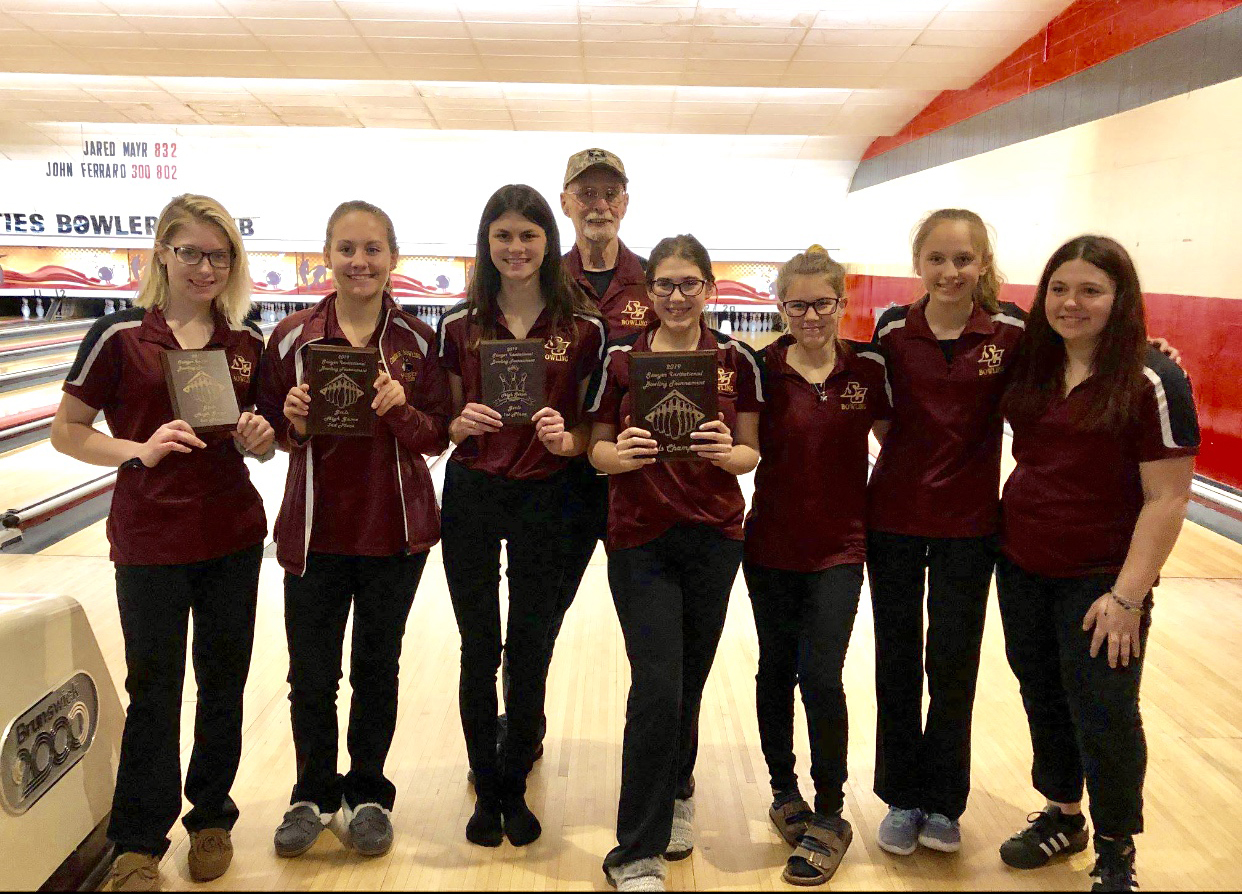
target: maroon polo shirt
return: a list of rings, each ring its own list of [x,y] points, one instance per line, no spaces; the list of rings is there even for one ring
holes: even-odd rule
[[[606,550],[633,548],[651,542],[677,524],[707,525],[719,530],[729,539],[742,540],[744,500],[736,477],[705,459],[653,463],[630,472],[609,476],[609,505]],[[758,357],[750,347],[702,324],[698,350],[716,350],[718,377],[718,405],[730,429],[735,432],[738,412],[759,412],[764,400]],[[650,350],[650,340],[659,325],[658,320],[641,332],[609,343],[602,371],[594,385],[589,403],[593,420],[615,426],[618,434],[625,428],[624,419],[633,413],[633,399],[630,390],[630,353]]]
[[[583,415],[579,402],[579,390],[582,382],[592,376],[600,365],[605,338],[605,321],[595,316],[574,315],[571,339],[562,330],[553,334],[549,312],[545,307],[525,337],[545,339],[545,406],[555,409],[565,418],[567,428],[578,424]],[[506,424],[497,432],[467,437],[454,450],[451,459],[469,468],[509,479],[522,480],[544,479],[564,468],[570,459],[550,452],[538,438],[533,424]],[[460,377],[465,402],[481,403],[481,382],[478,341],[482,334],[477,324],[467,322],[469,306],[464,300],[450,310],[440,321],[439,340],[439,360],[444,369]],[[497,310],[496,338],[513,340],[502,313]]]
[[[576,244],[564,257],[564,263],[569,274],[597,304],[607,323],[609,338],[616,339],[641,331],[656,319],[648,296],[645,279],[645,261],[620,243],[613,279],[604,295],[598,295],[585,274],[580,251]]]
[[[889,417],[890,410],[883,357],[866,343],[840,342],[835,367],[818,390],[786,361],[795,339],[787,333],[763,350],[765,403],[760,420],[760,460],[755,479],[755,489],[745,527],[745,554],[748,561],[764,567],[801,572],[816,572],[841,564],[861,563],[865,561],[868,437],[873,421]]]
[[[1001,549],[1008,558],[1028,572],[1061,579],[1121,571],[1144,500],[1139,464],[1196,455],[1201,441],[1190,383],[1179,367],[1153,347],[1147,350],[1141,397],[1129,423],[1121,433],[1085,432],[1079,425],[1101,385],[1093,376],[1078,385],[1064,398],[1055,400],[1040,419],[1013,421],[1013,454],[1016,465],[1004,487]]]
[[[174,565],[218,558],[263,542],[267,529],[263,504],[229,432],[199,434],[207,446],[187,454],[171,452],[153,468],[126,464],[119,469],[106,527],[112,561],[120,565]],[[142,443],[175,416],[159,355],[180,348],[160,309],[135,308],[103,316],[93,325],[81,345],[62,390],[92,407],[102,410],[113,437]],[[251,322],[233,330],[219,317],[206,349],[225,349],[239,407],[254,406],[263,337]]]
[[[397,474],[396,440],[384,435],[382,424],[377,426],[373,437],[318,435],[311,439],[313,479],[316,498],[309,548],[312,552],[360,556],[390,556],[404,551],[406,543],[403,508]],[[323,339],[319,344],[351,346],[339,324],[334,301],[326,310]],[[381,326],[377,325],[366,345],[378,351]]]
[[[1008,379],[1007,372],[1025,328],[1025,311],[1006,302],[995,315],[976,306],[948,361],[925,317],[926,297],[911,305],[889,308],[879,319],[873,341],[885,358],[891,391],[893,423],[885,439],[868,487],[868,527],[876,531],[935,538],[982,537],[998,530],[1000,466],[1003,427],[999,404]]]

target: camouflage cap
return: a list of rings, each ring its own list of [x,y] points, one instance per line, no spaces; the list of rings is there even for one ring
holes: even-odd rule
[[[591,167],[600,166],[608,168],[620,176],[623,184],[628,184],[628,179],[623,164],[618,156],[606,150],[598,148],[591,148],[575,153],[569,158],[564,179],[563,185],[567,186],[575,179]]]

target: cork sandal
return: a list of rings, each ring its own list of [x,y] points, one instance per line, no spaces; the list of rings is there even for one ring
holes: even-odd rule
[[[772,805],[769,810],[769,816],[774,826],[782,838],[792,847],[796,847],[800,839],[805,832],[814,814],[811,807],[799,794],[789,799]]]
[[[810,824],[788,861],[782,877],[785,882],[799,886],[814,886],[824,884],[833,876],[852,840],[852,826],[841,817],[826,822],[821,819]]]

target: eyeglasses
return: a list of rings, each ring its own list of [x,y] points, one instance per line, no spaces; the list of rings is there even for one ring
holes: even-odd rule
[[[609,187],[601,191],[590,186],[569,192],[575,199],[585,206],[593,205],[602,197],[608,205],[616,205],[626,193],[625,189],[621,187]]]
[[[791,317],[803,317],[809,309],[813,308],[819,316],[825,316],[835,312],[840,302],[840,298],[823,298],[810,302],[797,300],[793,301],[782,302],[782,306],[787,314]]]
[[[650,286],[652,293],[659,297],[670,297],[674,291],[679,290],[684,297],[695,297],[702,293],[707,284],[706,280],[690,277],[679,281],[665,278],[655,279]]]
[[[180,262],[189,266],[198,266],[204,257],[208,259],[210,266],[219,269],[229,269],[233,264],[233,253],[229,250],[223,250],[207,252],[193,246],[168,246]]]

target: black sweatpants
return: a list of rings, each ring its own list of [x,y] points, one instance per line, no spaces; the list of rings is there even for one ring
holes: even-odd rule
[[[814,810],[822,816],[836,816],[842,811],[847,770],[848,714],[842,678],[843,667],[859,602],[863,578],[863,564],[848,564],[808,573],[768,568],[747,561],[742,565],[755,617],[759,648],[756,699],[761,744],[774,792],[785,792],[797,788],[793,742],[795,685],[800,689],[806,713],[811,755],[811,776],[815,786]]]
[[[871,590],[875,635],[877,722],[874,792],[891,807],[915,808],[957,819],[965,810],[970,787],[971,724],[990,581],[996,561],[995,538],[928,538],[873,531],[868,533],[867,566]],[[925,725],[922,710],[924,666],[930,699]],[[928,625],[925,644],[923,626],[925,582]]]
[[[1083,618],[1091,605],[1114,585],[1117,575],[1096,575],[1079,578],[1051,578],[1029,573],[1002,556],[997,565],[997,589],[1009,663],[1018,680],[1030,727],[1033,749],[1032,779],[1035,789],[1050,800],[1068,804],[1081,801],[1085,779],[1096,834],[1108,837],[1129,836],[1143,831],[1142,798],[1147,752],[1139,704],[1139,691],[1150,623],[1151,593],[1140,626],[1141,656],[1115,668],[1109,666],[1106,642],[1094,659],[1089,654],[1093,631],[1082,631]]]
[[[461,639],[459,705],[470,764],[481,798],[497,793],[503,771],[509,787],[523,791],[537,740],[546,691],[547,639],[560,597],[563,473],[541,480],[511,480],[467,468],[451,461],[446,470],[442,511],[442,541],[447,582]],[[508,654],[507,729],[504,752],[498,761],[496,677],[503,648]],[[508,589],[508,618],[502,641],[499,595],[500,541],[506,541]]]
[[[609,580],[629,659],[631,676],[623,741],[621,788],[617,824],[618,845],[606,856],[605,865],[613,866],[663,854],[669,844],[675,799],[688,796],[697,752],[698,718],[702,695],[725,622],[730,593],[742,556],[742,542],[728,539],[713,527],[678,525],[654,540],[639,547],[611,551],[608,557]]]
[[[583,456],[572,459],[565,472],[565,492],[562,504],[562,544],[564,565],[554,612],[546,639],[545,682],[550,669],[556,641],[567,613],[573,602],[597,545],[606,535],[608,500],[608,477],[597,472]],[[502,654],[502,694],[507,704],[509,688],[508,652]],[[547,727],[546,715],[541,711],[536,743],[542,743]]]
[[[391,810],[397,789],[383,774],[397,719],[399,662],[406,623],[428,554],[424,552],[377,557],[309,553],[304,575],[285,574],[285,624],[290,656],[289,692],[297,776],[290,803],[313,802],[323,814],[334,813],[344,801],[351,807],[372,803]],[[352,695],[346,740],[351,769],[343,777],[338,771],[338,719],[336,700],[342,674],[343,642],[351,605],[353,609],[350,673]]]
[[[108,835],[120,852],[140,852],[161,857],[170,845],[167,835],[181,810],[180,723],[189,622],[193,617],[193,663],[197,692],[193,750],[185,780],[185,797],[193,805],[182,821],[190,832],[210,828],[232,829],[239,812],[229,793],[237,772],[242,746],[243,693],[251,658],[262,544],[218,558],[184,565],[119,565],[114,569],[127,672],[125,684],[129,697]]]

